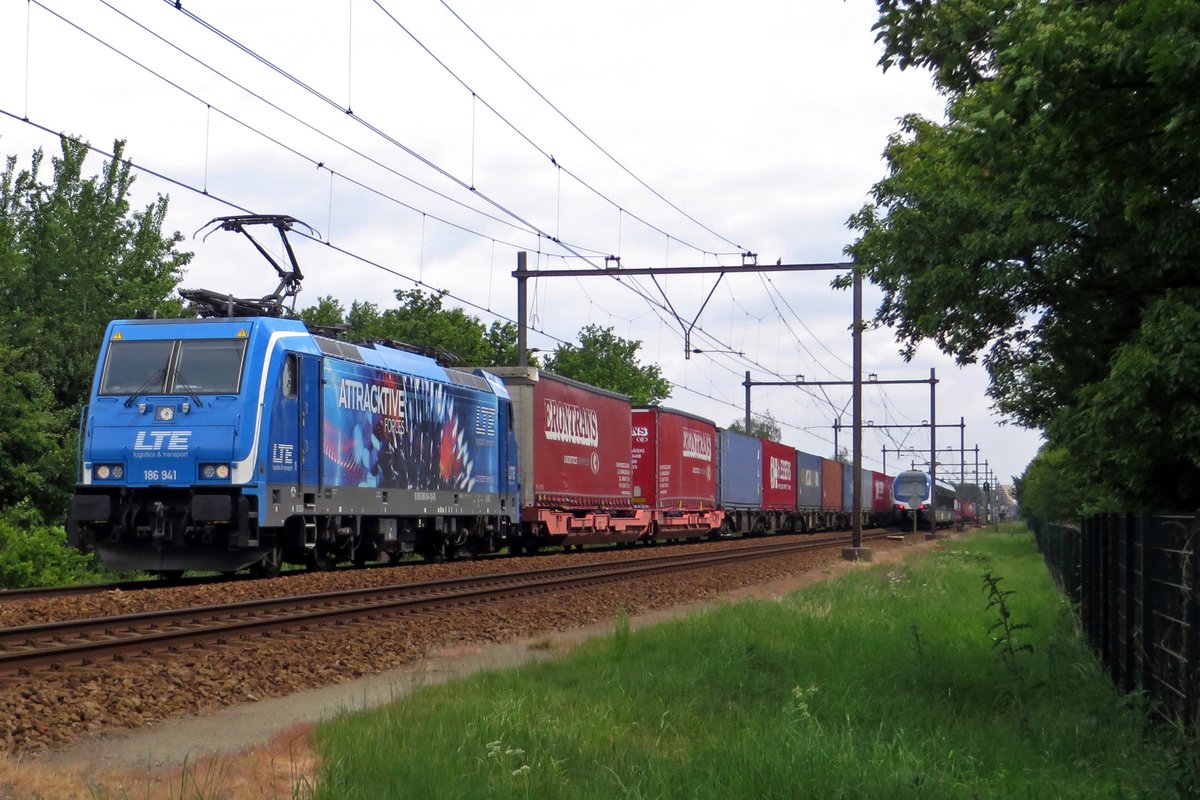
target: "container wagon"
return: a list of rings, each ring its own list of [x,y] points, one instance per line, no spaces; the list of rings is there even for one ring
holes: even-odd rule
[[[649,508],[634,508],[632,497],[632,411],[629,398],[531,367],[499,367],[489,370],[502,380],[512,399],[520,461],[521,535],[510,545],[514,551],[535,552],[539,547],[552,545],[577,546],[593,543],[633,543],[651,533],[653,517]]]
[[[652,517],[651,527],[645,537],[647,541],[693,539],[717,533],[721,527],[723,515],[717,506],[717,459],[719,454],[716,425],[709,420],[673,409],[651,406],[632,409],[631,453],[632,473],[632,501],[635,509],[648,510]]]
[[[792,447],[764,439],[762,443],[763,517],[762,531],[767,532],[793,532],[797,526],[796,452]]]
[[[839,461],[822,458],[822,510],[829,527],[837,529],[850,528],[850,513],[844,510],[843,484],[844,474],[843,464]]]
[[[806,532],[833,527],[832,520],[827,517],[822,508],[822,474],[821,457],[796,451],[796,478],[797,498],[796,503],[797,529]]]
[[[723,513],[722,534],[747,533],[754,531],[761,515],[763,486],[762,473],[762,439],[726,429],[720,429],[718,436],[719,448],[718,466],[719,482],[718,501]]]
[[[892,478],[880,472],[870,471],[871,500],[869,505],[870,513],[870,525],[877,527],[884,526],[892,522],[893,510],[893,491]]]

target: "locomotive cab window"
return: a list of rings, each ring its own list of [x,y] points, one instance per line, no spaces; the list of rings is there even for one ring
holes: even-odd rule
[[[235,394],[239,392],[246,347],[246,340],[196,339],[192,340],[129,340],[112,342],[107,353],[99,391],[100,395],[191,394]]]
[[[899,497],[907,498],[912,497],[922,498],[925,496],[927,489],[925,480],[920,477],[903,478],[896,482],[895,494]]]
[[[125,340],[110,343],[101,381],[100,395],[123,395],[137,393],[162,394],[165,388],[167,374],[174,342],[167,340],[135,341]]]
[[[173,390],[177,393],[216,394],[235,394],[239,392],[246,340],[195,339],[181,341],[173,379]]]
[[[290,399],[295,398],[297,394],[296,373],[296,356],[290,353],[285,359],[283,363],[281,378],[281,389],[283,397]]]

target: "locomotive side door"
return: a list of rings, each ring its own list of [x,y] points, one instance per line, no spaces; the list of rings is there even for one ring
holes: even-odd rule
[[[318,485],[320,477],[319,468],[321,458],[320,437],[321,415],[320,405],[321,395],[321,381],[320,358],[308,355],[298,355],[299,365],[299,384],[298,388],[299,410],[299,441],[300,451],[299,458],[300,468],[298,478],[300,487]]]

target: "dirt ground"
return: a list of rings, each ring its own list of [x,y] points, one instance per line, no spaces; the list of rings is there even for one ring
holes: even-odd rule
[[[456,646],[434,651],[416,664],[381,674],[272,699],[225,708],[209,716],[176,719],[116,735],[86,740],[62,749],[22,758],[0,756],[0,798],[137,798],[222,797],[230,800],[309,796],[320,764],[309,739],[315,723],[344,711],[371,708],[403,696],[423,686],[437,684],[481,670],[503,668],[556,657],[589,638],[611,634],[612,620],[582,628],[548,633],[528,639],[487,646]],[[740,588],[726,593],[720,603],[750,599],[772,601],[798,589],[863,566],[843,561],[765,584]],[[708,603],[664,609],[632,617],[629,624],[635,629],[676,618],[713,605]],[[899,549],[874,551],[875,563],[890,563],[937,544],[926,540]]]

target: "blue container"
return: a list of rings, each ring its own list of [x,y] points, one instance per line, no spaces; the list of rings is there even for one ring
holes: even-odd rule
[[[731,509],[759,508],[762,504],[762,445],[760,439],[733,431],[720,429],[718,435],[719,440],[718,485],[718,503],[721,508]]]
[[[856,486],[861,482],[855,479],[853,465],[843,463],[842,512],[853,512],[854,498],[853,492]]]
[[[797,451],[797,507],[801,509],[809,508],[820,509],[822,505],[822,476],[821,457]]]

